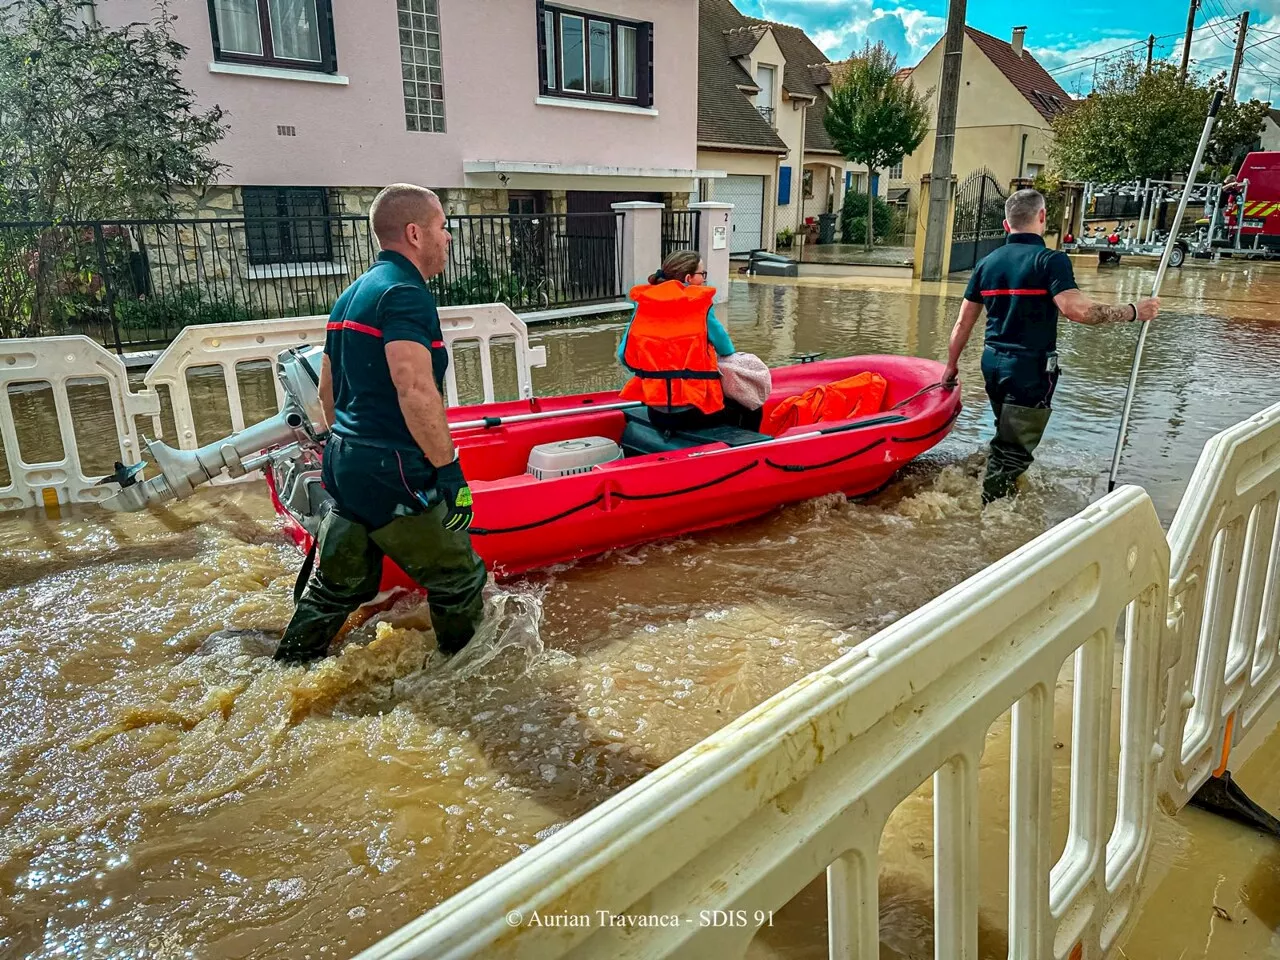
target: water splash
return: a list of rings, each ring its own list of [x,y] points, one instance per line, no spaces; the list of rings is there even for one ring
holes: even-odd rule
[[[924,523],[936,522],[955,518],[976,516],[981,510],[981,485],[967,464],[953,464],[944,467],[932,478],[932,482],[916,492],[908,494],[894,506],[894,512],[909,519]]]
[[[485,589],[485,617],[470,643],[444,665],[447,672],[460,679],[474,677],[493,661],[508,651],[519,651],[523,653],[527,667],[544,655],[545,647],[541,635],[545,586],[518,588],[501,588],[491,582]]]

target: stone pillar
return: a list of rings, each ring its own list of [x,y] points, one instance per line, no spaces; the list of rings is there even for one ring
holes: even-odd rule
[[[612,209],[623,214],[620,239],[621,247],[621,258],[620,295],[625,296],[633,286],[647,282],[647,278],[661,266],[662,256],[662,225],[664,205],[660,203],[634,201],[611,204]]]
[[[707,201],[689,205],[690,209],[700,211],[698,234],[698,247],[708,273],[706,283],[716,289],[715,304],[728,301],[730,270],[730,240],[732,229],[733,204]]]
[[[913,278],[922,279],[924,253],[931,193],[934,188],[931,175],[927,173],[921,176],[913,268]],[[947,185],[946,217],[944,223],[944,235],[942,249],[941,278],[945,280],[950,271],[950,260],[955,211],[955,193],[957,178],[953,173]]]

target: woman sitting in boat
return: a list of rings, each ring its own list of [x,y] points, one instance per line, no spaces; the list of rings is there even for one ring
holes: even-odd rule
[[[733,342],[715,315],[712,303],[716,290],[705,285],[707,270],[696,250],[681,250],[670,254],[646,285],[637,285],[629,293],[637,308],[618,348],[618,359],[634,375],[621,390],[622,399],[642,401],[648,409],[650,422],[661,430],[684,430],[723,424],[732,424],[758,430],[761,412],[750,411],[724,396],[717,360],[735,353]]]

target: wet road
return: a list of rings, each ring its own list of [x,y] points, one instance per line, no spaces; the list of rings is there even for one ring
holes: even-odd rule
[[[492,592],[492,626],[459,663],[437,664],[422,611],[410,603],[358,631],[359,643],[310,672],[273,666],[248,647],[209,648],[205,638],[224,627],[283,627],[299,558],[279,540],[265,492],[249,486],[214,491],[148,515],[110,516],[89,508],[0,518],[0,954],[7,957],[348,956],[449,896],[767,697],[1102,495],[1135,329],[1063,329],[1061,385],[1050,431],[1018,504],[980,512],[976,476],[989,426],[974,343],[962,368],[967,408],[951,437],[880,495],[857,504],[832,496],[728,530],[648,546],[541,573]],[[1205,439],[1280,397],[1280,270],[1196,265],[1169,278],[1165,316],[1152,328],[1123,476],[1149,488],[1167,525]],[[730,303],[719,311],[738,347],[777,363],[798,352],[943,354],[963,284],[919,287],[895,281],[734,281]],[[1125,949],[1128,957],[1193,957],[1264,956],[1275,922],[1274,852],[1191,810],[1161,829],[1151,881],[1167,895],[1195,888],[1194,901],[1145,916]],[[931,957],[931,805],[926,791],[906,803],[886,833],[882,905],[886,957]],[[533,376],[539,394],[616,386],[618,322],[537,327],[549,364]],[[1002,845],[1007,845],[1007,742],[997,723],[983,765],[983,849],[996,873],[983,879],[983,956],[1003,956]],[[814,883],[752,947],[756,956],[825,956],[822,882]],[[1106,273],[1080,267],[1082,287],[1124,301],[1139,296],[1150,272],[1129,265]],[[1200,877],[1222,857],[1219,896],[1239,938],[1228,941],[1198,887],[1175,878]],[[51,442],[37,392],[18,409],[21,445]],[[101,417],[87,394],[77,436],[105,457]],[[204,441],[227,424],[214,392],[202,401]],[[1200,951],[1208,923],[1234,952]],[[271,393],[260,385],[256,413],[267,414]],[[1057,776],[1054,795],[1065,804],[1065,776]]]

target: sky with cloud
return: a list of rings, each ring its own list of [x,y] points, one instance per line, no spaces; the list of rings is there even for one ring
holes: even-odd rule
[[[1145,56],[1147,36],[1156,35],[1155,57],[1179,60],[1188,7],[1184,0],[1149,0],[1145,2],[1118,4],[1111,0],[1074,0],[1068,3],[1036,3],[1015,11],[1006,0],[968,0],[966,22],[971,26],[1007,40],[1014,25],[1027,25],[1027,46],[1069,93],[1083,95],[1091,88],[1098,56]],[[883,41],[897,56],[901,65],[913,65],[943,36],[947,0],[735,0],[742,13],[801,26],[832,59],[842,58],[868,41]],[[1233,54],[1239,13],[1249,10],[1250,29],[1239,91],[1244,95],[1280,101],[1280,0],[1200,0],[1192,48],[1193,64],[1206,73],[1229,70]]]

